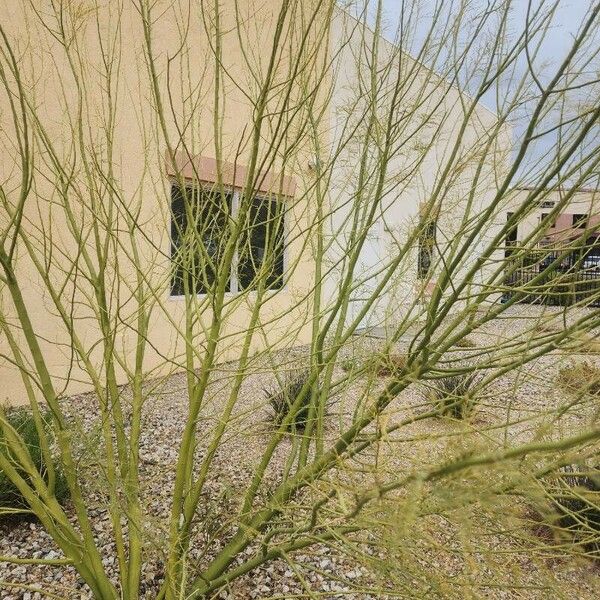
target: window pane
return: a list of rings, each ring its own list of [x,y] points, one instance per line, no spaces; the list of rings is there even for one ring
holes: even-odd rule
[[[282,287],[283,283],[284,259],[284,233],[283,204],[279,201],[255,196],[250,206],[243,235],[240,237],[239,252],[238,280],[240,289],[257,289],[259,281],[264,281],[265,289],[277,289]]]
[[[423,279],[429,276],[432,267],[436,233],[436,220],[431,220],[425,224],[419,238],[417,276],[419,279]]]
[[[588,214],[574,214],[572,218],[572,222],[573,228],[587,229],[588,218]]]
[[[214,285],[218,272],[225,267],[222,263],[224,247],[227,239],[227,220],[231,212],[231,195],[190,187],[182,188],[173,184],[171,194],[172,219],[171,224],[171,252],[173,267],[171,295],[184,295],[186,280],[189,293],[208,293]],[[227,291],[230,291],[230,281],[227,286]]]

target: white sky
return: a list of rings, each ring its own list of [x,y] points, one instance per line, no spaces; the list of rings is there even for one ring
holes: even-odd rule
[[[577,30],[587,11],[593,4],[593,0],[560,0],[555,16],[553,29],[548,35],[546,46],[546,54],[548,58],[564,53],[569,46],[571,37]],[[390,22],[398,22],[402,0],[383,0]],[[528,0],[512,0],[513,5],[515,22],[524,21],[527,13]],[[419,0],[424,4],[434,4],[434,0]],[[541,0],[549,7],[555,0]],[[486,0],[476,0],[485,8]],[[533,0],[533,4],[539,4],[540,0]]]
[[[541,81],[547,80],[571,47],[573,37],[578,31],[589,9],[600,0],[559,0],[559,5],[553,19],[552,26],[546,34],[538,59],[535,63],[538,70],[543,65],[543,70],[537,73]],[[510,29],[516,36],[523,31],[527,13],[528,0],[512,0],[513,12],[510,23]],[[383,0],[386,12],[385,24],[389,27],[389,32],[395,32],[400,16],[400,11],[403,0]],[[554,143],[552,137],[538,141],[534,153],[539,156],[542,161]],[[425,9],[435,6],[435,0],[404,0],[406,6],[411,6],[410,2],[421,2]],[[483,98],[482,103],[495,110],[495,93],[491,92],[488,97]],[[590,47],[598,49],[599,31],[595,31],[590,34]],[[550,8],[556,0],[531,0],[534,7],[541,3],[544,7]],[[593,69],[588,70],[591,79],[597,79],[600,68],[596,59]],[[517,63],[519,72],[525,73],[527,68],[525,57]],[[519,123],[513,130],[516,142],[522,132],[522,127]],[[451,10],[454,1],[459,2],[461,0],[445,0],[444,9]],[[483,10],[487,4],[487,0],[472,0],[475,4],[479,3]],[[423,35],[428,29],[427,19],[423,19]],[[420,34],[417,28],[417,41]]]
[[[559,6],[554,16],[552,26],[546,34],[539,57],[538,64],[544,63],[549,70],[559,63],[571,46],[573,36],[576,34],[587,12],[596,0],[559,0]],[[522,32],[527,13],[528,0],[512,0],[513,8],[513,13],[511,21],[511,29],[517,34]],[[384,0],[386,15],[386,22],[391,32],[399,22],[402,0]],[[533,6],[541,4],[549,8],[554,4],[555,0],[531,0]],[[436,0],[404,0],[408,4],[412,1],[420,2],[423,7],[434,6]],[[488,0],[473,0],[475,4],[479,3],[484,9]],[[424,19],[423,27],[424,33],[427,29],[428,24]],[[447,0],[450,7],[454,0]]]

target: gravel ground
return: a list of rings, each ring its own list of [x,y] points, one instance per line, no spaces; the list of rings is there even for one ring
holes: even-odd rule
[[[377,570],[377,551],[366,564],[365,557],[319,545],[294,556],[294,565],[279,559],[253,571],[219,594],[221,598],[255,598],[310,597],[307,586],[317,598],[364,600],[395,596],[362,591],[375,585],[404,590],[402,597],[412,597],[406,590],[414,586],[416,598],[597,598],[600,593],[597,568],[589,563],[555,558],[531,559],[519,540],[498,530],[467,557],[463,532],[433,513],[419,521],[419,534],[403,531],[414,544],[411,554],[398,558],[410,564],[403,576]],[[497,443],[507,434],[511,440],[526,441],[539,434],[547,413],[564,401],[564,393],[553,383],[560,366],[571,360],[586,360],[600,365],[597,356],[574,357],[555,352],[497,380],[471,422],[463,424],[430,418],[409,424],[366,454],[365,460],[331,475],[331,484],[351,491],[377,479],[373,467],[376,461],[379,472],[397,473],[419,466],[435,465],[463,445]],[[234,514],[240,490],[247,482],[269,435],[269,412],[264,399],[264,388],[275,380],[270,372],[250,374],[243,383],[235,419],[218,453],[201,504],[201,526],[196,528],[189,563],[202,565],[224,544],[220,533],[224,515]],[[160,562],[178,444],[186,414],[185,377],[175,374],[155,388],[145,406],[141,458],[148,544],[143,575],[145,598],[154,598],[162,577]],[[97,419],[90,410],[90,397],[83,395],[66,400],[65,407],[76,427],[81,427],[79,454],[82,471],[86,473],[86,495],[105,566],[114,575],[117,566],[101,482],[102,466]],[[73,568],[1,564],[0,569],[0,599],[42,598],[39,588],[65,599],[92,598]],[[464,348],[452,354],[453,365],[472,360],[475,350],[487,349],[490,358],[503,340],[514,339],[535,317],[550,326],[552,310],[521,306],[506,318],[492,322],[471,336],[477,349]],[[26,558],[58,558],[61,554],[38,522],[6,522],[0,525],[0,554]],[[384,383],[361,378],[339,393],[329,415],[327,434],[332,440],[341,427],[349,423],[360,401],[367,402]],[[490,565],[505,576],[506,587],[475,586],[468,590],[431,586],[427,592],[418,569],[442,580],[461,575],[490,581]],[[198,430],[211,430],[227,396],[227,364],[214,373],[214,379]],[[411,386],[394,401],[389,422],[420,414],[428,407],[422,392]],[[265,480],[264,491],[281,479],[291,440],[281,443]],[[574,411],[561,420],[561,432],[580,429],[590,414]],[[470,526],[483,531],[496,529],[491,514],[471,514]],[[380,339],[361,340],[345,353],[368,354],[381,345]],[[296,349],[281,360],[301,361],[304,349]],[[206,452],[206,436],[201,436],[196,453],[200,459]],[[554,591],[535,585],[542,580],[555,586]],[[382,536],[394,526],[382,522]],[[359,543],[352,550],[357,552],[365,546]]]

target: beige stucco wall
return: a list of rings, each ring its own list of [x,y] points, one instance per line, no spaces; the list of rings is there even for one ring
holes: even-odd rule
[[[165,162],[166,144],[158,115],[152,106],[152,89],[142,42],[144,34],[135,5],[125,2],[120,17],[117,3],[106,3],[95,14],[82,3],[71,3],[66,23],[74,32],[78,51],[70,53],[82,78],[74,78],[64,52],[51,33],[57,24],[48,11],[41,20],[28,5],[0,0],[0,17],[14,48],[25,89],[61,162],[70,172],[69,202],[83,231],[90,228],[91,210],[101,214],[112,241],[107,289],[113,326],[118,328],[116,353],[129,369],[135,362],[136,273],[131,256],[134,241],[140,256],[145,284],[155,290],[147,304],[152,306],[144,371],[150,376],[181,369],[183,348],[184,300],[169,296],[169,198],[170,182]],[[172,144],[180,151],[184,140],[188,155],[217,157],[214,128],[214,57],[202,19],[200,3],[171,2],[156,8],[153,42],[157,82],[165,109],[164,127]],[[220,80],[219,142],[222,159],[243,166],[248,162],[248,137],[258,85],[267,63],[280,2],[247,2],[242,8],[241,44],[233,27],[235,1],[221,2],[222,59],[227,75]],[[77,333],[97,369],[102,372],[101,333],[93,314],[99,310],[89,285],[81,279],[76,287],[61,271],[81,259],[67,221],[56,174],[46,150],[36,141],[34,182],[26,202],[24,227],[40,261],[46,260],[64,305],[71,311]],[[265,167],[272,173],[283,173],[294,181],[294,196],[289,201],[287,261],[296,265],[283,290],[277,292],[263,310],[264,336],[256,335],[252,344],[255,351],[266,343],[292,345],[308,341],[308,303],[302,300],[311,288],[314,264],[305,242],[314,173],[307,167],[312,151],[309,138],[283,160],[280,153]],[[71,339],[21,242],[17,244],[16,271],[45,359],[60,394],[73,394],[89,388],[89,378],[72,352]],[[10,202],[17,202],[21,170],[6,93],[0,94],[0,180]],[[242,303],[233,302],[223,321],[223,342],[218,349],[218,361],[236,359],[252,303],[252,293]],[[19,371],[12,363],[7,340],[0,333],[0,402],[19,403],[26,401]],[[0,282],[0,299],[5,317],[12,322],[21,348],[27,353],[7,290]],[[99,37],[106,51],[117,47],[110,84],[103,75]],[[211,307],[203,306],[196,329],[199,354],[207,340],[202,330],[211,322]],[[98,173],[108,171],[107,138],[112,139],[112,167],[116,189],[110,190]],[[127,228],[127,214],[137,213],[138,226],[131,238]],[[280,79],[285,78],[288,55],[279,57]],[[110,119],[114,119],[114,136],[103,133]],[[94,169],[93,155],[106,162],[100,170]],[[121,216],[109,217],[111,205]],[[119,367],[120,381],[126,381],[124,369]],[[248,57],[242,55],[242,45],[251,50]],[[253,61],[255,72],[250,71],[245,60]],[[2,214],[2,228],[7,226],[7,214]],[[111,87],[111,103],[105,91]]]
[[[108,3],[97,13],[73,9],[68,22],[76,25],[76,68],[83,79],[75,80],[65,54],[51,34],[56,24],[49,16],[42,23],[30,8],[5,0],[0,0],[0,14],[15,48],[26,89],[62,164],[73,166],[68,196],[83,229],[89,228],[91,210],[103,212],[107,228],[123,227],[123,234],[108,236],[120,245],[111,262],[108,290],[120,359],[130,368],[135,358],[136,271],[131,262],[132,238],[142,258],[144,280],[154,291],[144,368],[149,377],[182,368],[182,332],[185,315],[183,299],[169,297],[169,173],[163,127],[176,150],[213,163],[218,151],[214,132],[215,114],[214,40],[209,40],[197,5],[188,16],[185,2],[165,3],[166,12],[155,22],[152,39],[156,78],[165,112],[164,123],[156,116],[139,14],[127,3],[119,18],[116,4]],[[371,239],[383,259],[388,260],[417,224],[420,207],[430,196],[455,139],[463,116],[460,93],[423,68],[402,104],[408,110],[422,92],[428,98],[414,119],[445,96],[438,109],[442,128],[434,135],[434,123],[420,131],[413,144],[391,157],[380,218]],[[248,161],[246,140],[252,123],[252,99],[258,98],[258,83],[266,70],[280,2],[243,2],[241,44],[233,27],[233,0],[221,3],[222,59],[226,75],[219,81],[219,146],[222,160],[244,167]],[[293,181],[294,197],[289,199],[287,263],[296,265],[283,290],[275,294],[263,310],[264,335],[254,336],[253,351],[268,345],[305,343],[309,339],[310,303],[307,299],[313,282],[314,262],[306,228],[313,218],[314,142],[308,135],[293,153],[277,153],[267,167],[270,174],[282,174]],[[356,144],[350,144],[337,158],[328,197],[334,208],[346,206],[356,186],[356,154],[360,145],[359,112],[347,111],[355,103],[362,43],[371,44],[371,31],[358,27],[343,11],[335,11],[330,42],[317,56],[337,56],[332,69],[325,72],[314,114],[319,114],[319,146],[325,153],[335,148],[343,127],[358,125]],[[46,151],[38,144],[33,188],[27,200],[25,225],[40,260],[48,259],[54,282],[70,279],[60,272],[77,257],[77,246],[67,224],[56,174]],[[44,285],[23,248],[18,247],[17,272],[39,340],[59,393],[72,394],[89,388],[89,379],[71,351],[73,345]],[[477,161],[468,157],[496,126],[496,115],[479,105],[470,119],[462,142],[465,161],[461,174],[445,192],[438,230],[440,246],[451,239],[462,218]],[[63,304],[72,310],[78,335],[97,368],[102,371],[101,334],[93,315],[98,308],[84,281],[78,289],[69,282],[61,291]],[[416,251],[412,252],[379,302],[374,316],[381,321],[394,319],[416,296],[421,286],[416,277]],[[0,179],[12,202],[18,192],[21,170],[5,94],[0,96],[1,141]],[[218,360],[236,359],[252,304],[252,293],[242,303],[229,296]],[[498,174],[504,171],[511,142],[509,129],[502,129],[477,186],[472,213],[490,204]],[[19,372],[11,362],[7,341],[0,336],[0,400],[16,404],[25,400]],[[110,193],[94,170],[92,157],[96,154],[108,165],[105,129],[109,118],[115,119],[111,163],[117,188]],[[328,233],[339,240],[327,259],[334,263],[345,246],[347,209],[336,210]],[[110,90],[115,112],[109,112],[98,33],[102,36],[104,50],[117,48]],[[394,184],[429,141],[434,140],[410,185],[399,188]],[[207,340],[203,332],[211,320],[211,309],[202,304],[196,340],[200,355]],[[337,283],[335,269],[327,279],[326,301],[336,297]],[[0,294],[3,313],[14,321],[14,311],[5,289]],[[130,240],[125,216],[136,212],[139,226]],[[382,63],[396,51],[391,43],[379,39]],[[279,56],[280,81],[285,80],[291,55]],[[119,221],[108,222],[109,206],[118,206]],[[286,33],[286,43],[301,33],[301,26]],[[333,91],[327,111],[320,112],[331,86]],[[477,239],[481,245],[494,228]],[[406,69],[415,63],[405,56]],[[308,76],[321,76],[317,67]],[[120,368],[120,381],[128,379]],[[397,75],[391,70],[388,83]]]

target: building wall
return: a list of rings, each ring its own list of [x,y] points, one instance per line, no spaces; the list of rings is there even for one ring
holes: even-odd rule
[[[238,173],[248,166],[254,106],[266,71],[281,2],[248,2],[241,6],[239,40],[235,28],[235,1],[221,2],[221,46],[223,69],[220,80],[215,79],[214,39],[206,32],[200,3],[176,2],[155,9],[161,16],[155,20],[152,38],[155,72],[150,75],[143,42],[144,32],[137,9],[132,3],[109,3],[86,11],[83,4],[69,3],[65,20],[72,39],[70,61],[52,33],[59,25],[48,4],[37,6],[0,0],[0,15],[14,49],[24,87],[62,168],[64,183],[39,130],[34,143],[35,170],[25,209],[24,231],[42,265],[44,261],[81,342],[99,373],[103,370],[102,337],[96,318],[99,310],[90,285],[80,276],[76,278],[68,268],[84,263],[66,215],[67,206],[77,226],[90,235],[82,243],[91,251],[94,264],[92,223],[99,224],[100,236],[110,241],[107,292],[112,326],[118,329],[119,381],[124,382],[135,363],[138,270],[132,259],[135,245],[145,286],[154,291],[144,300],[152,309],[143,370],[151,377],[183,368],[185,313],[184,299],[169,296],[170,258],[170,186],[175,171],[167,158],[169,146],[201,165],[201,178],[212,181],[215,164],[235,164]],[[287,261],[296,266],[285,285],[263,309],[264,335],[255,335],[252,348],[305,343],[309,338],[308,316],[315,263],[307,250],[314,174],[308,167],[314,144],[309,135],[301,139],[293,151],[286,150],[294,134],[280,135],[281,150],[270,155],[268,141],[261,146],[262,168],[275,193],[284,184],[292,193],[289,202]],[[15,269],[46,362],[60,394],[73,394],[90,388],[90,379],[72,350],[72,339],[22,242],[18,240]],[[10,202],[17,203],[23,169],[6,94],[0,89],[0,180]],[[242,302],[231,301],[222,325],[223,341],[218,350],[218,361],[236,359],[252,306],[252,294]],[[16,404],[27,401],[19,371],[12,363],[8,340],[0,334],[0,401]],[[300,38],[303,28],[288,23],[277,64],[276,82],[283,83],[293,67],[295,34]],[[195,327],[199,355],[206,344],[212,313],[210,305],[202,304]],[[7,289],[0,283],[0,298],[3,316],[19,328]],[[152,76],[156,80],[164,110],[162,122],[153,102]],[[305,78],[291,89],[292,98],[299,97],[311,81]],[[326,49],[317,52],[311,73],[318,75]],[[276,109],[281,99],[273,94],[268,108]],[[115,62],[108,79],[104,60]],[[23,338],[17,333],[16,341],[27,355]],[[316,99],[314,113],[322,111],[322,100]],[[216,85],[220,86],[219,105],[215,106]],[[9,226],[8,215],[2,215],[2,228]],[[132,215],[136,215],[133,233],[129,230]],[[307,118],[302,113],[292,127]],[[115,133],[104,133],[113,124]],[[116,51],[108,60],[101,56]],[[274,130],[275,121],[264,128]]]
[[[173,178],[193,173],[209,184],[215,177],[215,165],[235,165],[234,172],[224,175],[226,183],[244,181],[240,174],[249,164],[248,143],[259,86],[267,70],[281,2],[222,2],[221,79],[215,79],[215,40],[208,34],[198,5],[175,1],[153,22],[152,43],[155,71],[149,73],[140,16],[131,4],[108,3],[94,13],[72,3],[65,22],[72,33],[71,64],[52,33],[58,25],[47,5],[39,12],[7,0],[0,0],[0,8],[28,95],[64,172],[60,173],[37,131],[33,186],[27,198],[23,227],[38,259],[45,264],[93,364],[102,373],[102,334],[97,324],[98,307],[88,282],[67,270],[83,261],[64,209],[73,209],[75,227],[91,233],[90,224],[100,224],[100,235],[115,242],[107,282],[112,326],[118,330],[119,380],[124,382],[135,361],[138,272],[131,258],[134,248],[139,253],[144,283],[154,291],[146,301],[152,308],[144,370],[150,377],[181,369],[186,314],[183,299],[170,297],[169,191]],[[351,128],[357,132],[337,155],[324,210],[334,209],[327,236],[335,241],[326,259],[326,303],[335,300],[340,277],[334,265],[347,248],[346,219],[351,202],[368,202],[374,183],[367,184],[362,201],[357,193],[357,159],[364,147],[363,98],[365,49],[373,46],[372,34],[338,9],[329,32],[325,11],[307,45],[318,44],[331,32],[330,45],[318,48],[310,69],[299,69],[298,84],[290,90],[295,116],[288,129],[271,120],[265,129],[281,131],[278,151],[272,155],[262,146],[267,185],[292,191],[289,201],[287,261],[295,267],[285,286],[263,309],[264,335],[254,336],[253,349],[301,344],[309,341],[315,263],[310,236],[315,218],[315,154],[333,153]],[[404,90],[403,111],[414,109],[408,127],[435,105],[434,116],[409,145],[392,152],[377,219],[367,243],[379,263],[390,260],[418,225],[420,212],[436,187],[464,117],[462,101],[469,100],[430,71],[403,54],[402,69],[413,69],[415,80]],[[473,191],[477,155],[496,126],[496,115],[478,105],[467,124],[461,147],[461,174],[441,190],[437,237],[441,249],[453,240],[473,190],[472,215],[489,204],[510,147],[510,130],[502,128],[488,154],[490,159]],[[72,340],[21,241],[17,246],[17,273],[44,357],[60,394],[73,394],[90,388],[89,378],[72,351]],[[415,243],[372,314],[376,322],[394,322],[424,289],[416,274],[417,259]],[[17,201],[22,171],[6,94],[0,96],[1,143],[0,180],[12,203]],[[236,359],[252,306],[251,294],[240,301],[228,296],[231,306],[224,316],[218,361]],[[305,2],[285,30],[275,79],[283,90],[294,65],[310,5]],[[23,386],[6,339],[0,337],[0,399],[14,404],[25,401]],[[199,299],[195,341],[201,356],[213,311]],[[397,56],[397,49],[384,39],[377,40],[381,65]],[[16,320],[6,287],[0,293],[4,318]],[[153,105],[153,76],[163,104],[163,120]],[[284,93],[269,96],[269,114],[276,115]],[[376,171],[376,147],[368,148],[367,174]],[[382,85],[389,86],[402,74],[392,69],[383,75]],[[114,67],[108,80],[103,55],[113,52]],[[492,232],[482,232],[471,251],[474,256]],[[303,95],[318,81],[318,92],[312,105]],[[234,5],[242,11],[240,37],[236,34]],[[418,156],[423,162],[409,178],[403,179]],[[168,141],[181,160],[171,165]],[[131,214],[138,225],[130,234]],[[326,69],[327,60],[334,58],[333,69]],[[385,99],[378,111],[386,115]]]
[[[333,240],[344,240],[334,245],[328,259],[332,273],[328,284],[330,302],[335,301],[340,279],[340,269],[335,266],[341,259],[350,234],[348,215],[358,196],[367,206],[376,195],[377,182],[368,182],[362,195],[357,190],[357,180],[362,152],[367,149],[367,175],[372,176],[381,172],[378,142],[363,137],[369,112],[365,110],[372,102],[368,63],[373,62],[373,48],[377,48],[377,115],[385,123],[389,116],[393,89],[400,80],[400,102],[394,114],[402,128],[384,178],[378,220],[373,226],[366,244],[366,263],[358,267],[358,275],[374,273],[398,254],[419,225],[422,212],[439,186],[436,204],[438,256],[456,239],[457,233],[464,227],[463,218],[477,216],[495,197],[498,182],[506,172],[512,143],[510,127],[499,126],[496,115],[481,105],[477,105],[468,117],[464,108],[473,102],[470,98],[383,38],[373,44],[373,33],[344,12],[338,11],[332,29],[332,54],[336,56],[331,114],[334,148],[340,145],[350,127],[357,127],[357,141],[343,147],[337,160],[331,192],[334,214],[331,224]],[[407,313],[419,296],[425,301],[436,285],[436,274],[426,283],[417,277],[417,244],[416,239],[368,318],[362,324],[372,326],[392,325]],[[497,224],[491,221],[482,227],[468,253],[469,257],[477,256],[497,231]],[[443,174],[458,137],[462,139],[450,178]],[[355,309],[360,309],[362,296],[373,292],[375,277],[372,284],[356,292]],[[482,154],[486,159],[476,182],[477,167]],[[468,257],[457,279],[471,263]],[[458,133],[464,121],[466,125],[463,133]],[[490,137],[494,142],[485,149]]]
[[[517,230],[517,239],[520,243],[537,231],[544,216],[555,212],[555,216],[550,221],[547,227],[542,228],[536,238],[537,242],[543,245],[559,244],[563,240],[568,238],[571,233],[578,235],[577,231],[573,232],[574,215],[589,215],[588,226],[591,233],[600,230],[600,191],[592,189],[579,189],[574,191],[569,189],[558,189],[540,192],[534,189],[522,188],[511,191],[504,215],[516,212],[525,205],[529,207],[519,222]]]

